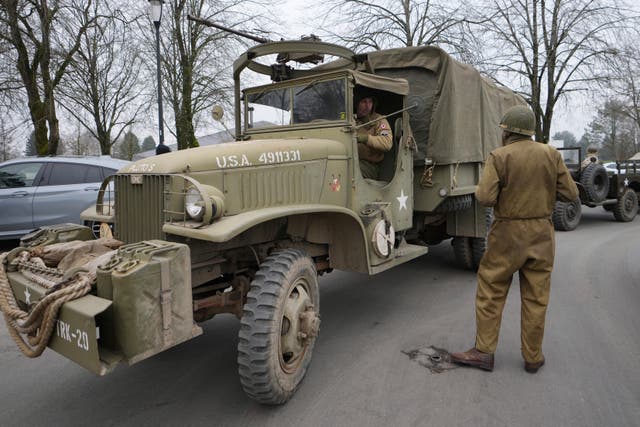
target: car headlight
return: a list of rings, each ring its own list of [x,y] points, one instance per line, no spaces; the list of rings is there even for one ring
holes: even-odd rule
[[[205,213],[205,203],[204,199],[202,195],[198,189],[194,187],[190,187],[187,191],[185,195],[185,209],[188,216],[192,219],[200,222],[203,218]]]

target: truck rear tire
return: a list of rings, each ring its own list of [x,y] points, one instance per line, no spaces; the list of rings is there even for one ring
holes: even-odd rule
[[[265,259],[251,284],[243,309],[238,346],[238,360],[240,380],[245,393],[261,404],[276,405],[284,403],[292,396],[304,377],[311,360],[312,354],[319,328],[319,295],[316,269],[313,260],[301,250],[288,249],[276,252]]]
[[[592,163],[585,167],[581,174],[580,181],[584,187],[590,202],[600,202],[606,199],[609,189],[609,179],[605,168],[600,164]]]
[[[471,243],[473,262],[473,269],[476,270],[478,269],[480,262],[486,250],[487,246],[487,237],[482,237],[480,238],[471,238]]]
[[[484,208],[485,214],[486,233],[484,237],[474,238],[471,239],[471,243],[473,262],[473,269],[476,270],[479,268],[480,262],[487,248],[488,236],[490,229],[494,219],[493,208]]]
[[[632,221],[635,217],[638,211],[638,199],[637,195],[633,189],[627,188],[614,206],[613,211],[614,216],[617,221],[622,222],[628,222]]]
[[[474,259],[472,246],[470,237],[461,236],[453,237],[451,242],[453,249],[455,258],[458,264],[463,268],[469,270],[474,270]]]
[[[579,224],[581,217],[581,204],[579,200],[568,202],[557,201],[555,205],[552,217],[555,229],[559,231],[570,231],[575,229]]]
[[[492,208],[484,208],[485,213],[486,229],[485,236],[472,238],[472,237],[459,236],[453,237],[452,244],[456,261],[465,269],[476,271],[487,248],[487,242],[488,234],[494,218]]]

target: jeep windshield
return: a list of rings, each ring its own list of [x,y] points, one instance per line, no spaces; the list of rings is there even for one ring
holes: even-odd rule
[[[344,122],[347,118],[346,111],[346,98],[345,91],[346,81],[344,77],[333,80],[316,80],[291,86],[264,87],[247,90],[245,94],[245,130],[253,129],[311,124],[337,121]]]

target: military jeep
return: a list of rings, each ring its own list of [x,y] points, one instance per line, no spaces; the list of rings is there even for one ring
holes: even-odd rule
[[[552,218],[555,229],[561,231],[572,231],[579,225],[582,213],[581,205],[592,207],[601,206],[605,210],[612,213],[617,222],[628,222],[633,221],[638,212],[640,204],[640,161],[630,160],[616,162],[616,173],[609,172],[602,164],[592,161],[584,165],[580,146],[558,148],[565,159],[565,163],[579,191],[579,199],[571,202],[556,201]]]
[[[436,47],[395,49],[360,55],[342,47],[316,41],[285,41],[261,44],[250,49],[234,62],[235,98],[235,141],[160,155],[131,164],[104,182],[95,207],[82,213],[87,222],[110,225],[115,238],[125,243],[96,270],[96,283],[89,294],[62,305],[49,346],[97,374],[105,374],[121,361],[132,364],[202,333],[199,324],[221,313],[232,313],[240,319],[238,358],[240,380],[247,395],[264,404],[281,404],[290,398],[305,375],[320,328],[319,275],[338,269],[373,275],[428,253],[428,245],[451,239],[456,257],[466,269],[476,267],[486,245],[487,213],[473,198],[485,155],[500,143],[498,121],[505,108],[525,102],[507,89],[492,84],[471,67],[458,62]],[[380,165],[379,179],[364,179],[359,167],[353,97],[362,89],[376,97],[378,113],[387,119],[393,131],[393,146]],[[80,227],[63,225],[37,231],[22,242],[27,250],[62,241],[91,239],[91,233]],[[48,293],[18,269],[8,268],[7,276],[18,304],[23,308]],[[246,69],[271,77],[272,83],[244,88],[241,77]],[[318,62],[324,54],[339,58],[319,66],[295,69],[288,63]],[[258,60],[277,53],[279,62],[268,66]]]

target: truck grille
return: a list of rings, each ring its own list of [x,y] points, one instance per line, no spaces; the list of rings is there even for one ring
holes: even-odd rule
[[[142,184],[132,184],[131,175],[115,175],[115,207],[116,217],[115,234],[117,238],[125,243],[131,243],[153,239],[165,239],[161,229],[164,221],[164,175],[136,175],[142,179]]]

